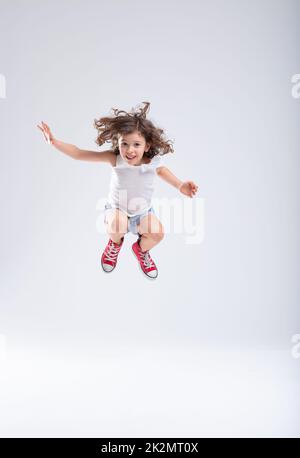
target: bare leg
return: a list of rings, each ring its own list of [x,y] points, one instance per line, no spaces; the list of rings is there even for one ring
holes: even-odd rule
[[[143,252],[145,251],[149,251],[161,241],[163,237],[157,237],[157,234],[154,239],[153,236],[154,235],[156,234],[150,234],[144,233],[141,238],[139,242],[140,247]]]
[[[114,242],[119,245],[121,244],[121,241],[123,237],[124,239],[125,233],[124,234],[120,233],[111,233],[113,234],[108,234],[111,239]]]
[[[162,240],[164,236],[164,232],[163,227],[159,220],[153,214],[149,214],[140,220],[140,224],[138,227],[138,232],[142,236],[139,242],[142,251],[149,251],[155,246]]]
[[[113,242],[120,245],[122,240],[127,232],[128,222],[128,217],[124,213],[119,210],[113,210],[107,215],[106,226],[107,233]]]

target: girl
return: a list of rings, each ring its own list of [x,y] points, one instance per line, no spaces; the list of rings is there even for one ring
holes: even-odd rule
[[[181,182],[162,162],[162,156],[168,153],[173,153],[173,147],[163,137],[164,131],[156,126],[145,117],[151,103],[143,101],[144,107],[130,113],[112,108],[114,116],[101,118],[94,121],[94,126],[99,133],[95,143],[100,146],[107,141],[113,145],[109,150],[100,152],[83,150],[75,146],[55,139],[47,124],[43,122],[37,126],[43,133],[46,141],[62,152],[77,160],[81,160],[105,162],[111,165],[112,171],[109,193],[105,207],[104,221],[109,238],[101,258],[101,264],[104,272],[109,273],[115,269],[119,252],[123,244],[124,236],[129,232],[138,235],[138,239],[132,246],[132,250],[144,275],[151,280],[158,277],[158,271],[149,251],[164,238],[164,230],[151,205],[154,178],[156,174],[186,196],[193,197],[198,190],[198,186],[192,181]]]

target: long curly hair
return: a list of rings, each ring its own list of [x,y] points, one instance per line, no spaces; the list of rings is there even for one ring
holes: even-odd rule
[[[143,102],[144,106],[130,112],[129,113],[115,108],[111,108],[115,116],[109,117],[103,117],[94,120],[94,127],[98,130],[98,135],[95,141],[97,145],[101,146],[104,142],[111,142],[112,145],[112,149],[116,155],[120,154],[118,143],[118,136],[123,135],[130,134],[137,130],[145,139],[145,141],[151,145],[149,150],[143,155],[151,159],[157,155],[163,155],[169,153],[174,153],[172,145],[173,141],[165,139],[164,130],[156,126],[149,120],[145,118],[150,106],[150,102]]]

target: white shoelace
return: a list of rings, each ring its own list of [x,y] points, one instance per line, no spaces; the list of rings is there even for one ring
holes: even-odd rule
[[[106,259],[114,262],[119,252],[120,248],[120,245],[117,249],[112,243],[108,248],[108,250],[105,256]]]
[[[140,255],[142,258],[143,262],[145,266],[145,267],[149,268],[151,267],[155,267],[155,265],[151,258],[150,259],[150,255],[148,251],[144,252],[143,253],[141,250]]]

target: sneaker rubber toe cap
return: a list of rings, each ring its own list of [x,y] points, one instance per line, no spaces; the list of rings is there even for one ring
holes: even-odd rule
[[[102,263],[102,267],[105,272],[110,272],[116,267],[109,264]]]
[[[157,270],[153,270],[149,272],[148,271],[146,275],[151,278],[156,278],[158,276],[158,272]]]

